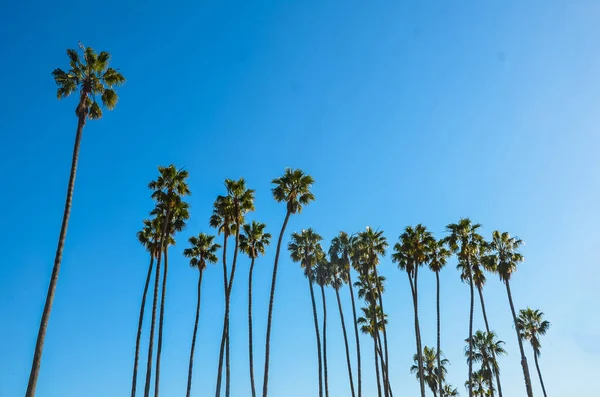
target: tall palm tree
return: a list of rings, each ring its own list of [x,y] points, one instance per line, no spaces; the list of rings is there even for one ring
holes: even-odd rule
[[[523,371],[527,395],[529,397],[533,397],[530,375],[521,337],[519,331],[517,317],[513,302],[510,286],[510,281],[512,274],[516,272],[518,265],[524,261],[524,256],[518,251],[523,243],[520,239],[513,237],[507,232],[500,233],[497,229],[492,235],[492,240],[489,246],[491,253],[488,257],[489,266],[495,269],[498,274],[505,285],[513,319],[517,334],[517,338],[521,356],[521,363]]]
[[[299,262],[308,281],[311,298],[316,336],[318,357],[319,383],[319,397],[323,397],[323,379],[322,356],[322,351],[316,305],[313,284],[316,280],[315,269],[322,257],[323,252],[320,244],[322,237],[313,230],[309,228],[308,230],[304,230],[300,233],[293,233],[288,248],[292,261]]]
[[[332,282],[332,265],[327,259],[322,249],[318,254],[317,263],[315,270],[315,280],[321,291],[323,314],[323,328],[322,335],[323,343],[322,347],[323,351],[323,360],[324,382],[325,396],[329,397],[328,380],[327,351],[327,313],[326,302],[325,287],[330,285]]]
[[[479,250],[474,257],[472,268],[473,282],[477,289],[480,301],[487,334],[490,335],[494,333],[490,329],[483,294],[483,287],[486,281],[486,277],[483,271],[484,269],[493,273],[494,270],[493,261],[488,260],[489,244],[484,243],[479,246]],[[495,365],[493,372],[496,379],[496,383],[498,390],[499,397],[502,397],[502,391],[500,379],[499,367]],[[491,349],[492,361],[496,362],[496,353],[494,349]],[[493,389],[490,387],[490,393],[493,397]]]
[[[473,335],[471,342],[472,351],[466,350],[465,354],[468,363],[472,362],[477,363],[481,363],[481,372],[485,375],[488,382],[489,395],[494,396],[494,389],[492,376],[499,373],[499,366],[496,357],[499,355],[505,355],[506,353],[503,347],[504,343],[503,341],[496,340],[496,336],[494,332],[483,332],[479,330]],[[469,343],[468,338],[465,342]]]
[[[406,271],[409,281],[413,302],[416,343],[417,351],[422,353],[420,329],[418,315],[418,269],[425,263],[429,261],[431,244],[435,241],[432,235],[425,226],[419,224],[414,227],[408,226],[400,236],[398,241],[394,246],[394,254],[392,254],[392,261],[398,263],[399,269]],[[421,354],[415,354],[418,362],[418,378],[420,383],[421,397],[425,397],[425,377],[423,365],[423,359]]]
[[[413,358],[415,365],[411,366],[410,372],[415,374],[418,379],[422,376],[435,397],[438,397],[438,385],[442,383],[440,378],[445,378],[447,371],[446,366],[450,362],[446,359],[440,359],[441,366],[437,366],[437,359],[444,355],[432,348],[425,346],[421,357],[416,353]],[[443,389],[439,396],[443,397]],[[424,369],[421,371],[421,367]]]
[[[239,237],[239,245],[240,251],[246,253],[251,260],[248,283],[248,318],[249,340],[249,360],[250,374],[252,397],[256,397],[254,375],[253,352],[253,343],[252,306],[252,288],[253,272],[255,261],[259,254],[264,255],[266,247],[270,244],[271,234],[263,232],[267,225],[254,221],[250,224],[245,224],[242,229],[242,233]]]
[[[428,250],[430,255],[429,260],[429,269],[434,272],[436,276],[436,303],[437,325],[437,368],[441,369],[441,359],[440,355],[441,347],[441,330],[440,307],[440,283],[439,274],[442,268],[446,265],[448,257],[450,256],[450,251],[445,246],[444,242],[433,239],[430,242],[430,246]],[[438,389],[440,397],[443,397],[444,393],[443,382],[443,378],[438,373]]]
[[[451,385],[449,384],[445,384],[444,387],[443,392],[440,397],[455,397],[459,396],[458,390]]]
[[[344,339],[349,381],[352,397],[356,396],[355,392],[348,340],[345,322],[339,291],[344,284],[350,282],[350,270],[349,255],[347,251],[344,256],[343,240],[350,242],[346,233],[342,232],[338,236],[333,239],[329,252],[330,256],[331,285],[335,291],[341,323],[342,330]],[[351,291],[353,301],[353,294]]]
[[[193,368],[193,362],[198,324],[200,312],[201,296],[201,291],[202,277],[207,263],[217,263],[218,259],[216,253],[221,245],[214,243],[214,236],[201,233],[197,236],[193,236],[189,238],[190,248],[186,248],[183,253],[185,257],[190,258],[190,263],[191,267],[198,269],[199,273],[197,292],[197,304],[195,320],[190,353],[187,387],[186,397],[190,397],[191,391]]]
[[[491,395],[490,390],[487,385],[487,377],[483,370],[473,372],[471,381],[466,381],[465,384],[473,394],[473,396],[478,397],[487,397]]]
[[[470,304],[469,327],[469,352],[472,352],[473,319],[474,311],[474,286],[472,274],[472,268],[475,257],[479,251],[479,247],[484,243],[483,237],[478,232],[482,225],[472,223],[470,219],[466,218],[461,218],[458,223],[446,225],[447,231],[451,234],[443,240],[449,245],[451,252],[457,253],[458,259],[457,269],[461,271],[461,280],[469,282],[470,291]],[[472,365],[472,361],[469,364],[469,377],[467,383],[469,391],[469,397],[473,397],[473,385],[472,378],[473,374]]]
[[[168,269],[168,258],[167,254],[168,246],[175,241],[171,238],[175,233],[182,230],[185,226],[185,222],[189,217],[189,205],[181,199],[191,194],[187,183],[187,179],[189,175],[186,170],[179,170],[173,165],[166,167],[159,167],[159,176],[156,181],[152,181],[148,187],[153,191],[152,198],[158,203],[152,213],[153,215],[164,216],[164,222],[159,255],[164,253],[165,257],[160,312],[158,335],[155,380],[155,388],[154,393],[155,397],[159,397],[160,371],[162,344],[162,334],[164,319],[166,292]],[[149,394],[149,385],[150,377],[147,371],[147,391]],[[157,260],[157,276],[159,268]],[[156,288],[154,293],[158,294],[158,289]],[[149,351],[151,354],[151,347],[149,347]],[[151,360],[149,357],[148,361],[150,364]],[[149,345],[152,346],[152,340]]]
[[[383,356],[380,345],[381,345],[376,336],[381,330],[385,323],[387,323],[387,315],[385,315],[379,306],[374,306],[368,303],[368,307],[361,308],[363,316],[358,318],[357,322],[361,325],[361,332],[369,335],[372,337],[374,344],[374,352],[378,397],[382,397],[382,391],[379,370],[379,362],[378,358]]]
[[[237,181],[228,179],[224,180],[227,192],[227,200],[235,229],[235,244],[231,272],[228,278],[227,283],[225,297],[225,312],[219,359],[219,370],[217,378],[217,387],[216,396],[220,396],[220,387],[222,371],[223,356],[226,346],[226,397],[229,397],[230,391],[230,369],[229,346],[229,325],[230,301],[231,291],[235,274],[239,244],[240,229],[244,221],[244,217],[246,213],[254,210],[254,190],[246,188],[245,179],[241,178]]]
[[[82,132],[87,120],[98,119],[102,117],[102,111],[96,99],[96,94],[100,97],[102,104],[109,110],[114,109],[118,100],[114,87],[122,85],[126,80],[118,71],[110,67],[110,54],[106,52],[96,53],[90,46],[83,50],[83,55],[81,59],[76,50],[67,50],[70,68],[68,72],[58,68],[51,73],[58,87],[57,92],[57,98],[62,99],[67,97],[75,91],[79,90],[79,101],[75,111],[78,121],[65,205],[60,233],[52,273],[36,342],[26,397],[34,397],[41,361],[44,342],[58,279],[63,250],[65,242],[74,189]]]
[[[377,293],[378,304],[384,314],[385,312],[382,299],[382,287],[380,283],[377,268],[379,264],[379,257],[384,256],[388,245],[387,240],[382,231],[377,231],[367,226],[365,231],[358,233],[356,244],[357,254],[363,258],[363,267],[367,271],[372,271],[375,283],[374,287]],[[381,330],[383,334],[383,349],[384,359],[382,363],[382,369],[384,388],[384,394],[386,397],[391,394],[391,386],[389,381],[388,360],[389,356],[388,352],[387,333],[387,321],[381,323]],[[379,331],[375,334],[379,339]]]
[[[155,217],[153,220],[143,220],[144,225],[143,229],[137,233],[138,240],[146,249],[150,255],[150,262],[143,292],[136,337],[136,343],[134,359],[134,366],[132,380],[132,389],[131,391],[132,397],[135,397],[137,386],[137,377],[141,336],[146,300],[152,273],[154,261],[156,259],[158,252],[158,243],[159,245],[161,227],[159,217]]]
[[[315,198],[310,189],[314,183],[314,179],[299,169],[293,170],[288,168],[281,177],[273,179],[272,183],[276,186],[272,190],[274,198],[277,202],[286,202],[286,215],[279,236],[276,251],[270,293],[265,346],[265,360],[263,386],[263,397],[267,397],[268,393],[268,384],[270,349],[270,339],[275,290],[279,258],[280,251],[282,240],[289,218],[293,214],[300,213],[305,205],[309,204]]]
[[[538,359],[540,355],[541,344],[540,343],[540,336],[545,335],[550,326],[550,322],[543,320],[544,313],[536,309],[536,310],[529,308],[520,310],[519,316],[517,320],[517,328],[519,331],[521,338],[529,341],[533,349],[534,355],[534,359],[544,396],[547,397],[543,380],[539,365]]]

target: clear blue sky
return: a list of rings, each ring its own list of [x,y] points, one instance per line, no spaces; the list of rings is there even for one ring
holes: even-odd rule
[[[382,228],[392,242],[406,225],[423,222],[441,238],[445,225],[465,216],[483,224],[486,237],[495,229],[506,230],[524,239],[526,262],[513,279],[515,305],[542,309],[553,326],[544,341],[541,363],[550,395],[589,395],[592,380],[599,370],[598,265],[600,110],[600,4],[594,1],[448,1],[328,2],[324,1],[190,2],[176,6],[153,0],[136,5],[125,2],[4,2],[0,15],[1,61],[0,86],[0,167],[3,171],[0,300],[0,397],[12,397],[24,394],[59,230],[76,124],[74,98],[57,102],[51,70],[68,66],[65,49],[77,47],[77,41],[113,54],[113,64],[128,78],[116,110],[85,127],[70,227],[38,385],[39,397],[128,396],[137,318],[148,258],[134,236],[152,206],[146,184],[156,176],[156,166],[174,163],[190,170],[192,218],[171,253],[162,371],[162,396],[176,396],[185,393],[188,354],[194,318],[196,274],[180,255],[190,234],[206,232],[213,199],[224,192],[222,180],[244,176],[257,193],[254,219],[263,221],[277,235],[286,209],[271,199],[269,182],[288,166],[301,168],[314,176],[316,201],[289,222],[288,233],[311,226],[329,240],[341,229],[353,233],[369,225]],[[316,396],[315,344],[308,289],[300,268],[283,252],[274,315],[271,396]],[[389,281],[385,299],[389,322],[392,382],[398,396],[416,396],[419,384],[408,371],[415,350],[408,282],[387,257],[380,268]],[[213,393],[223,310],[222,273],[217,265],[206,272],[194,377],[194,396]],[[468,331],[468,287],[460,282],[453,263],[442,272],[443,349],[451,361],[449,380],[465,395],[464,339]],[[505,342],[509,355],[500,359],[506,396],[525,396],[516,342],[504,287],[491,276],[485,292],[492,327]],[[247,360],[246,283],[248,260],[241,258],[232,302],[233,396],[249,396]],[[329,365],[332,396],[349,396],[343,344],[333,293],[329,291]],[[256,369],[260,380],[268,291],[274,248],[257,262],[255,292]],[[421,323],[425,345],[435,344],[434,276],[426,273],[421,279]],[[376,396],[368,339],[364,337],[365,397]],[[484,327],[478,306],[474,325]],[[534,372],[535,395],[542,393]]]

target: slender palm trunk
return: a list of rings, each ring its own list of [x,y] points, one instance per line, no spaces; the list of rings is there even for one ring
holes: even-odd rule
[[[493,372],[495,376],[498,390],[499,397],[502,397],[502,391],[499,372],[497,364],[496,354],[493,348],[491,352],[492,354],[492,358],[494,363],[495,363],[494,367]],[[484,321],[487,333],[490,334],[490,330],[488,321],[482,290],[482,288],[479,284],[477,287],[480,300],[481,304]],[[492,396],[493,397],[493,390],[490,388]]]
[[[474,306],[474,289],[472,277],[472,274],[469,275],[470,297],[470,305],[469,328],[469,357],[472,357],[473,347],[473,343],[472,339],[473,333],[473,328]],[[469,397],[473,397],[472,376],[472,368],[473,360],[469,360]]]
[[[378,330],[376,334],[376,335],[379,352],[380,363],[381,367],[381,374],[382,382],[384,387],[383,392],[384,397],[389,397],[389,390],[388,383],[386,375],[386,365],[383,353],[381,337],[381,336]]]
[[[156,321],[156,315],[158,300],[161,263],[162,253],[165,248],[166,233],[168,220],[170,216],[170,208],[168,208],[161,232],[161,238],[159,251],[157,254],[157,261],[153,301],[152,316],[149,343],[147,362],[144,396],[145,397],[149,397],[150,389],[152,366],[154,336]]]
[[[437,365],[438,387],[440,397],[443,397],[443,382],[441,368],[441,331],[440,308],[440,288],[439,271],[436,271],[436,300],[437,322],[437,349],[436,353]],[[435,397],[435,389],[434,391],[434,397]]]
[[[535,349],[534,350],[534,360],[538,374],[540,381],[544,397],[547,397],[546,391],[541,372],[539,365],[538,359],[538,355]]]
[[[334,288],[336,295],[340,317],[344,340],[348,371],[351,393],[352,397],[355,397],[355,392],[351,364],[348,339],[342,307],[341,301],[339,293],[339,289]]]
[[[380,373],[379,368],[379,364],[377,348],[377,340],[375,336],[376,335],[373,335],[374,347],[374,355],[375,363],[376,377],[377,383],[378,397],[382,397],[381,388]],[[373,331],[376,332],[378,331]]]
[[[72,161],[62,222],[52,273],[49,285],[45,304],[38,333],[26,395],[26,397],[34,397],[40,368],[44,342],[57,284],[68,225],[74,189],[82,133],[86,120],[86,116],[82,113],[78,118],[78,123],[72,158]],[[82,92],[80,103],[84,103],[87,98],[87,94]]]
[[[135,397],[136,392],[139,355],[141,336],[145,307],[146,300],[152,272],[154,261],[154,255],[155,254],[151,253],[151,258],[143,293],[139,317],[138,326],[136,337],[136,343],[134,361],[134,365],[132,381],[132,388],[131,393],[132,397]]]
[[[269,357],[270,359],[270,339],[272,320],[272,315],[274,303],[274,297],[275,291],[279,257],[282,240],[291,212],[288,210],[279,236],[274,264],[269,303],[265,348],[265,360],[263,386],[263,397],[267,397],[268,393]]]
[[[255,260],[252,256],[251,263],[249,272],[248,293],[248,320],[249,352],[249,360],[250,376],[252,397],[256,397],[255,384],[254,376],[253,353],[253,342],[252,309],[252,285],[253,271]]]
[[[512,314],[518,341],[521,357],[521,363],[523,371],[526,388],[527,396],[529,397],[533,397],[530,375],[526,357],[524,351],[522,340],[519,334],[519,329],[517,325],[517,318],[512,298],[509,282],[507,279],[505,283],[510,306]]]
[[[320,286],[321,290],[323,307],[323,361],[324,375],[324,379],[325,397],[329,397],[328,386],[328,381],[327,358],[327,338],[326,340],[327,321],[326,302],[324,286],[322,285]]]
[[[415,278],[414,283],[411,275],[408,271],[406,276],[408,276],[412,294],[414,316],[415,336],[416,340],[417,356],[420,389],[421,393],[421,397],[425,397],[425,388],[423,368],[423,359],[422,355],[423,353],[420,338],[420,331],[418,319],[417,282],[417,272],[418,266],[415,269]]]
[[[385,391],[385,395],[388,396],[390,387],[388,366],[389,362],[388,348],[387,337],[387,327],[384,320],[382,324],[383,342],[383,352],[385,355],[385,362],[382,366],[382,371],[385,375],[384,374]],[[382,296],[382,290],[377,271],[377,266],[372,266],[373,268],[378,296],[379,305],[381,309],[383,315],[385,320],[385,313],[383,305]]]
[[[318,369],[319,373],[318,377],[319,383],[319,397],[323,397],[323,382],[322,353],[318,321],[316,305],[316,301],[314,295],[313,283],[312,278],[309,273],[307,278],[308,280],[310,290],[313,314],[317,345],[318,355]]]
[[[225,305],[227,305],[227,293],[228,285],[226,257],[227,249],[227,242],[229,235],[227,232],[224,232],[223,250],[222,259],[223,269],[224,285],[224,289]],[[221,393],[222,374],[223,364],[223,338],[221,344],[218,365],[218,370],[216,386],[216,392],[215,397],[220,397]]]
[[[158,339],[157,346],[156,369],[155,380],[155,388],[154,392],[155,397],[159,396],[160,368],[161,361],[163,328],[165,307],[166,291],[167,282],[168,264],[168,244],[164,251],[164,270],[162,287],[160,311],[159,320]],[[166,235],[165,238],[169,238]]]
[[[195,321],[192,340],[190,355],[188,374],[187,388],[186,397],[190,397],[191,391],[192,380],[193,370],[193,363],[195,348],[198,325],[200,312],[201,296],[201,287],[203,272],[204,269],[200,268],[199,273],[198,287],[197,296],[197,305]]]
[[[381,339],[382,338],[378,337],[378,346],[377,350],[379,357],[381,367],[384,368],[385,364],[384,362],[384,358],[383,354],[381,350]],[[384,390],[384,394],[388,392],[390,397],[393,397],[392,390],[389,382],[387,382],[388,386],[387,390],[388,391]],[[383,379],[383,382],[386,383],[386,379]],[[382,372],[382,379],[383,377],[383,370]]]
[[[360,346],[358,326],[353,288],[353,284],[352,282],[350,269],[348,272],[349,286],[351,301],[353,317],[353,323],[354,327],[356,344],[357,362],[358,397],[362,397],[362,389],[361,366],[361,359]]]

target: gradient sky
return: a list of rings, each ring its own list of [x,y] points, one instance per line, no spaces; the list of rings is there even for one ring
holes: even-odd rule
[[[311,226],[329,241],[340,229],[353,233],[369,226],[381,228],[393,243],[405,226],[422,222],[441,238],[446,225],[466,216],[483,224],[486,238],[497,228],[523,238],[526,260],[512,281],[515,304],[542,309],[553,325],[543,341],[541,363],[548,392],[554,396],[587,395],[599,370],[598,261],[600,110],[600,4],[596,1],[323,1],[189,2],[173,5],[151,0],[137,4],[120,1],[59,3],[37,1],[3,2],[1,16],[0,167],[3,171],[0,300],[0,397],[13,397],[24,393],[58,236],[76,124],[74,98],[57,102],[51,70],[68,67],[65,48],[77,48],[77,41],[113,54],[113,64],[128,78],[116,110],[85,127],[69,231],[37,389],[40,397],[125,396],[129,394],[138,310],[149,257],[134,237],[152,206],[146,184],[157,175],[156,166],[173,163],[190,171],[192,217],[171,251],[161,379],[162,396],[176,396],[185,393],[190,340],[193,326],[197,275],[181,255],[190,235],[207,231],[213,198],[224,193],[223,179],[244,177],[256,193],[256,211],[248,218],[266,222],[271,233],[277,235],[286,209],[271,198],[270,181],[288,167],[299,167],[314,176],[316,201],[289,222],[288,234]],[[316,396],[316,352],[309,294],[303,273],[284,251],[280,265],[273,325],[270,396]],[[386,256],[380,270],[389,280],[384,300],[389,320],[392,385],[397,396],[417,396],[418,384],[409,370],[416,347],[408,282]],[[464,396],[467,371],[463,350],[468,331],[468,287],[460,282],[454,260],[442,273],[442,348],[451,362],[448,379]],[[196,357],[193,396],[213,394],[223,311],[222,273],[218,265],[206,271]],[[485,290],[491,326],[505,342],[509,355],[500,359],[505,396],[525,396],[517,345],[504,286],[492,275]],[[233,397],[250,395],[247,354],[246,287],[248,260],[241,256],[232,298]],[[255,279],[255,359],[258,385],[262,383],[264,330],[274,250],[257,261]],[[349,396],[342,337],[332,291],[328,291],[330,388],[332,397]],[[435,277],[425,272],[421,279],[421,323],[424,345],[435,345]],[[364,397],[376,396],[370,339],[363,337]],[[528,345],[535,396],[542,395]],[[484,328],[480,310],[476,305],[475,328]],[[346,316],[350,316],[348,293],[342,290]]]

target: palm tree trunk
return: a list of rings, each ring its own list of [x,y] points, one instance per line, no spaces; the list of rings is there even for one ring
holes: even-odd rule
[[[521,363],[523,371],[526,388],[527,396],[529,397],[533,397],[531,382],[527,360],[525,355],[522,341],[520,336],[518,327],[517,322],[517,318],[512,298],[509,282],[507,279],[505,283],[510,306],[512,314],[518,341],[521,357]]]
[[[49,285],[45,304],[38,333],[26,395],[26,397],[34,397],[40,368],[44,342],[57,284],[68,225],[74,189],[82,133],[86,120],[86,116],[82,113],[78,118],[78,123],[73,152],[72,161],[62,222],[52,273]],[[80,103],[83,103],[87,98],[87,94],[82,93]]]
[[[155,254],[151,253],[151,258],[143,293],[139,317],[138,326],[136,337],[136,343],[134,361],[134,365],[132,381],[132,389],[131,393],[132,397],[135,397],[136,392],[137,380],[137,376],[141,335],[142,330],[145,307],[146,300],[152,272],[154,260],[154,255]]]
[[[157,254],[157,261],[153,301],[152,316],[149,343],[147,362],[144,396],[145,397],[149,397],[150,391],[151,375],[152,365],[153,349],[154,335],[156,319],[156,315],[158,300],[161,263],[162,253],[164,249],[165,245],[167,226],[168,220],[170,216],[170,208],[168,208],[167,212],[161,233],[161,238],[159,251]]]
[[[192,381],[193,367],[193,363],[195,347],[199,318],[200,313],[201,295],[201,287],[203,272],[204,269],[200,269],[199,272],[198,288],[197,295],[197,307],[193,334],[190,355],[188,374],[187,388],[186,397],[190,397]]]
[[[326,302],[324,286],[322,285],[320,286],[321,290],[323,307],[323,361],[324,375],[324,379],[325,397],[329,397],[328,388],[328,381],[327,358],[327,347],[326,340],[327,342],[326,335],[327,323]]]
[[[248,298],[248,315],[249,349],[249,357],[250,377],[251,385],[252,397],[256,397],[255,384],[254,376],[253,353],[253,337],[252,333],[253,329],[252,322],[252,286],[253,270],[256,258],[252,257],[251,262],[249,273]]]
[[[349,269],[348,274],[348,282],[350,293],[352,309],[353,317],[353,322],[356,342],[357,362],[358,397],[362,397],[362,389],[361,366],[361,359],[360,346],[358,326],[353,288],[353,282],[352,284],[351,273]]]
[[[288,210],[279,236],[274,264],[273,272],[270,295],[270,300],[269,304],[267,325],[265,347],[265,361],[263,385],[263,397],[267,397],[268,393],[269,357],[270,359],[270,339],[272,320],[272,315],[274,303],[274,298],[278,265],[280,251],[282,240],[291,212]]]
[[[491,352],[492,354],[492,358],[494,362],[494,367],[493,372],[495,376],[496,380],[496,385],[497,383],[499,397],[502,397],[502,391],[499,372],[497,365],[498,365],[494,348]],[[484,300],[482,292],[482,288],[479,284],[477,287],[482,309],[483,316],[486,329],[486,331],[489,335],[490,331],[489,325],[488,323]],[[491,390],[492,397],[493,397],[493,390]]]
[[[436,350],[437,368],[438,383],[439,393],[440,397],[443,397],[443,383],[441,367],[441,352],[440,354],[441,346],[441,331],[440,308],[440,288],[439,271],[436,271],[436,300],[437,322],[437,352]],[[434,390],[434,397],[436,397],[435,392]]]
[[[348,373],[352,397],[355,397],[355,391],[354,387],[350,356],[348,339],[347,334],[343,312],[342,308],[341,301],[338,288],[334,288],[336,295],[341,322],[345,346],[345,349],[347,361]]]
[[[322,364],[322,353],[320,339],[320,335],[317,314],[316,303],[314,295],[313,282],[310,273],[307,278],[308,279],[311,297],[313,313],[314,323],[315,328],[317,345],[318,355],[318,367],[319,373],[318,377],[319,383],[319,397],[323,397],[323,384],[322,371],[323,373]]]
[[[385,366],[383,353],[382,353],[380,345],[381,345],[381,339],[378,335],[378,350],[377,350],[379,357],[380,362],[382,369]],[[383,383],[387,383],[388,387],[387,390],[384,390],[384,396],[386,392],[387,393],[388,393],[390,397],[393,397],[390,382],[386,380],[388,379],[383,379]],[[382,379],[383,377],[383,370],[382,372]]]
[[[379,369],[379,364],[377,348],[377,340],[375,336],[376,335],[373,335],[374,345],[374,355],[375,363],[376,377],[377,383],[378,397],[382,397],[381,388],[380,376]],[[374,332],[378,332],[375,329]]]
[[[547,397],[546,391],[541,372],[539,365],[538,359],[538,355],[535,349],[534,350],[534,360],[538,374],[540,381],[544,397]]]
[[[385,386],[385,396],[389,395],[389,391],[390,387],[389,382],[389,374],[388,365],[389,361],[387,335],[385,320],[382,324],[383,338],[383,351],[385,354],[385,362],[384,369],[382,366],[382,370],[385,374],[384,378]],[[385,313],[383,305],[382,296],[382,290],[377,271],[377,266],[373,266],[374,275],[375,277],[378,296],[379,305],[381,309],[382,313],[385,319]]]
[[[223,269],[224,285],[224,289],[225,305],[227,305],[227,294],[228,286],[226,257],[227,249],[227,242],[229,235],[227,232],[224,232],[223,250],[222,259]],[[216,392],[215,397],[220,397],[221,393],[222,374],[223,366],[223,359],[224,341],[222,337],[221,344],[218,365],[218,370],[216,386]]]
[[[225,322],[224,332],[226,347],[226,392],[225,390],[226,397],[230,397],[230,343],[229,345],[230,337],[230,329],[229,325],[230,315],[230,303],[231,293],[236,267],[239,248],[239,242],[240,224],[238,220],[236,224],[235,243],[231,273],[228,281],[228,285],[226,299]]]
[[[163,333],[164,313],[165,309],[166,289],[167,284],[168,262],[168,244],[164,251],[164,270],[162,287],[161,302],[159,320],[158,338],[157,349],[156,367],[155,382],[155,397],[159,396],[160,370],[162,347],[162,337]],[[164,237],[168,239],[168,236]]]
[[[423,353],[420,340],[420,332],[418,318],[417,286],[416,284],[417,280],[417,273],[418,266],[415,269],[415,278],[414,283],[411,275],[408,271],[406,276],[408,276],[412,294],[414,316],[415,336],[416,340],[417,356],[420,389],[421,393],[421,397],[425,397],[424,371],[423,370],[423,359],[422,355]]]
[[[472,339],[473,333],[473,328],[474,306],[474,289],[473,284],[472,275],[469,275],[470,297],[470,305],[469,328],[469,357],[472,357],[473,347]],[[472,368],[473,360],[469,360],[469,397],[473,397],[472,378]]]

